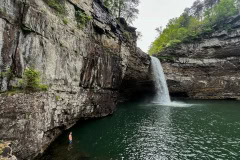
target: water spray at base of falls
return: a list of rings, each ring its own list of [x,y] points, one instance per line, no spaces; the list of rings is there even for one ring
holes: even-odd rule
[[[160,59],[154,58],[156,57],[151,57],[152,67],[153,75],[155,80],[154,82],[155,84],[156,94],[153,99],[152,102],[153,103],[166,104],[170,104],[171,102],[169,94],[169,92],[167,84],[163,70],[162,66],[159,60]]]

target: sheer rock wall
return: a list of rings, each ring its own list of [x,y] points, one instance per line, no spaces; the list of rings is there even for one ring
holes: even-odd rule
[[[43,152],[54,139],[64,130],[72,126],[79,120],[106,116],[114,112],[119,98],[119,89],[126,76],[133,70],[138,70],[136,66],[131,65],[133,58],[140,63],[144,63],[143,67],[143,72],[147,72],[150,65],[150,60],[149,56],[145,54],[145,58],[141,58],[143,53],[139,57],[136,47],[136,37],[135,28],[128,26],[124,23],[119,24],[109,13],[108,11],[99,0],[66,0],[58,1],[66,8],[66,14],[62,15],[56,12],[56,10],[48,6],[45,0],[1,0],[0,7],[0,86],[2,93],[0,96],[0,140],[8,141],[12,142],[13,151],[18,159],[31,159],[41,152]],[[41,81],[49,86],[48,92],[22,93],[16,93],[8,91],[12,86],[17,86],[19,81],[22,77],[25,69],[30,67],[41,72]],[[79,28],[75,14],[79,10],[92,18],[86,26]],[[10,78],[5,74],[10,70],[14,76]]]
[[[163,63],[164,71],[166,75],[170,92],[172,96],[183,97],[187,97],[197,99],[240,99],[240,37],[240,16],[234,16],[226,22],[232,26],[232,30],[217,29],[214,33],[204,36],[200,39],[189,43],[184,43],[160,53],[159,57]]]

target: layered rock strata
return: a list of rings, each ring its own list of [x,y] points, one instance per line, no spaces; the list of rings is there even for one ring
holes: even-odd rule
[[[235,16],[225,22],[232,26],[232,30],[218,29],[213,33],[207,35],[203,35],[201,38],[190,43],[183,43],[172,48],[168,48],[158,56],[163,63],[164,71],[166,75],[170,93],[172,96],[183,97],[187,97],[197,99],[240,99],[240,37],[240,16]]]
[[[138,72],[142,74],[145,81],[151,59],[143,53],[137,54],[141,52],[136,49],[136,36],[135,29],[126,25],[122,18],[119,24],[110,14],[100,1],[96,0],[62,0],[58,3],[64,7],[64,14],[58,12],[54,7],[50,7],[47,0],[2,0],[0,4],[0,85],[2,93],[0,96],[0,139],[6,140],[12,142],[13,153],[20,159],[31,159],[39,153],[44,151],[53,140],[64,130],[72,126],[81,119],[101,117],[114,113],[119,95],[119,89],[123,81],[130,80],[131,69],[137,77]],[[33,68],[41,72],[41,79],[43,83],[48,85],[49,89],[45,92],[21,93],[9,92],[8,90],[17,85],[22,76],[26,68]],[[80,26],[75,14],[79,11],[89,18],[89,22]],[[132,64],[135,61],[142,66],[139,69]],[[11,71],[11,76],[5,76],[9,71]]]
[[[145,99],[146,101],[155,94],[155,90],[154,81],[152,73],[152,67],[148,67],[151,66],[151,60],[150,56],[149,56],[138,48],[137,47],[137,52],[131,52],[132,54],[128,59],[130,63],[127,67],[126,73],[123,81],[120,88],[120,100],[123,101],[128,100],[132,100],[136,101],[137,100],[141,100]]]

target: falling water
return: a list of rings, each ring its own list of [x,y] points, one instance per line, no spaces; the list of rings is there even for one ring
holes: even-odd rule
[[[171,103],[170,97],[169,95],[169,91],[167,85],[167,84],[163,70],[162,66],[160,62],[157,58],[153,57],[151,57],[152,65],[153,74],[155,78],[155,87],[157,92],[156,93],[155,97],[153,99],[153,103],[167,104]]]

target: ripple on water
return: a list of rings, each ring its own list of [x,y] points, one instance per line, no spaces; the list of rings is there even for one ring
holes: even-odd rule
[[[55,156],[57,160],[63,160],[72,157],[80,157],[75,154],[83,153],[91,160],[154,160],[216,160],[214,159],[224,160],[228,159],[235,160],[239,160],[240,142],[240,112],[239,103],[234,102],[216,101],[192,101],[188,102],[173,102],[169,105],[149,104],[137,104],[135,103],[121,104],[118,108],[117,112],[112,116],[96,121],[87,123],[71,129],[73,133],[73,139],[80,143],[73,143],[73,151],[67,152],[64,146],[67,142],[67,134],[61,136],[55,143],[50,151],[51,155]]]

